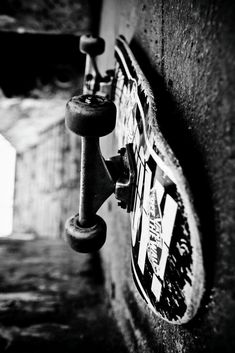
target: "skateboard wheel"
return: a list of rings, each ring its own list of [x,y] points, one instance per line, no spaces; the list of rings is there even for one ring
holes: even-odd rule
[[[106,228],[107,230],[106,224],[102,218],[96,215],[95,219],[96,223],[92,226],[88,228],[84,228],[79,226],[78,219],[78,214],[70,218],[66,221],[65,228],[65,236],[67,241],[73,250],[82,253],[96,252],[102,247],[105,242],[106,238]]]
[[[91,35],[82,35],[80,38],[80,45],[79,47],[81,52],[85,54],[87,54],[94,57],[103,53],[105,49],[105,42],[103,38],[98,37],[94,37]]]
[[[65,117],[67,127],[72,131],[77,134],[81,136],[93,136],[97,137],[104,136],[108,134],[113,130],[115,126],[116,116],[116,109],[115,104],[111,101],[103,97],[94,95],[82,95],[73,97],[69,100],[66,106],[66,110]]]

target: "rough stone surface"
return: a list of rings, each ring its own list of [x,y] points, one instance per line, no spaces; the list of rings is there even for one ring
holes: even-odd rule
[[[235,348],[234,331],[235,326],[234,273],[235,224],[234,213],[235,190],[234,185],[234,120],[235,84],[234,80],[235,24],[235,7],[233,1],[158,1],[146,0],[141,2],[133,0],[128,2],[104,1],[101,34],[106,38],[107,48],[113,49],[115,35],[122,34],[126,36],[136,56],[156,95],[158,106],[158,122],[164,135],[177,157],[190,184],[201,225],[202,242],[206,272],[206,292],[199,313],[193,321],[183,326],[175,326],[164,322],[151,314],[134,288],[130,266],[130,233],[128,217],[124,216],[122,210],[118,210],[113,199],[103,208],[102,213],[108,224],[108,241],[102,255],[107,282],[107,287],[120,325],[132,352],[233,352]],[[103,71],[114,64],[110,50],[99,61]],[[115,140],[111,137],[102,144],[106,155],[115,150]]]
[[[111,310],[107,302],[103,286],[103,279],[98,256],[79,255],[71,251],[64,242],[56,240],[32,240],[28,241],[12,239],[0,240],[1,265],[0,284],[0,351],[12,353],[67,352],[82,352],[86,353],[105,352],[127,352],[125,346],[113,319]]]

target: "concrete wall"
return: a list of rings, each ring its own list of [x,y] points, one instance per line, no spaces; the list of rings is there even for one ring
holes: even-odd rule
[[[182,326],[175,326],[162,321],[153,315],[145,305],[134,287],[130,266],[131,241],[128,216],[122,210],[117,208],[115,199],[111,198],[103,208],[101,213],[108,223],[108,240],[102,252],[102,256],[106,278],[106,284],[116,316],[131,352],[233,352],[235,348],[235,291],[234,258],[235,242],[235,172],[234,160],[235,136],[235,105],[235,3],[231,1],[188,1],[172,0],[116,1],[104,0],[100,32],[107,42],[105,55],[98,61],[103,71],[113,65],[113,48],[115,35],[122,34],[126,36],[135,54],[157,97],[159,112],[159,125],[164,135],[178,159],[191,187],[201,225],[202,242],[206,275],[206,293],[200,310],[194,321]],[[105,156],[116,152],[116,139],[112,136],[103,141],[103,149]]]
[[[57,237],[62,237],[64,230],[64,222],[68,217],[77,212],[78,204],[78,194],[80,159],[80,141],[77,136],[66,131],[64,120],[52,126],[43,132],[37,145],[31,147],[17,155],[16,164],[15,202],[14,211],[14,231],[25,233],[32,232],[38,236]]]

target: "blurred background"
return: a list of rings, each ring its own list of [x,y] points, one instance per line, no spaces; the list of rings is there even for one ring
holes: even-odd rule
[[[100,1],[72,0],[1,0],[0,5],[0,266],[0,352],[20,353],[45,352],[95,352],[126,351],[106,301],[103,285],[103,278],[98,255],[94,256],[87,255],[79,256],[70,250],[62,239],[65,219],[78,211],[78,196],[80,153],[80,142],[77,136],[67,132],[64,122],[65,103],[73,95],[80,94],[82,90],[85,58],[79,51],[79,36],[89,32],[96,33],[99,21]],[[110,331],[110,335],[103,334]]]
[[[24,0],[3,0],[0,5],[0,119],[1,147],[0,151],[1,165],[0,231],[0,235],[7,235],[13,232],[19,234],[29,234],[37,236],[61,237],[64,221],[70,212],[76,210],[78,198],[79,139],[66,132],[64,125],[64,112],[65,104],[70,96],[81,92],[85,58],[79,52],[79,36],[83,33],[96,31],[98,23],[99,2],[85,1],[71,1],[67,0],[53,1],[36,0],[31,2]]]

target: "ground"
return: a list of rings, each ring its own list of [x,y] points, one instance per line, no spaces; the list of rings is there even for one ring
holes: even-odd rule
[[[66,352],[79,352],[88,353],[97,352],[126,352],[122,338],[117,328],[103,288],[103,278],[98,255],[93,256],[76,254],[61,240],[34,240],[0,239],[1,270],[0,275],[0,351],[9,353]]]

